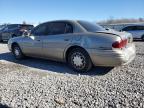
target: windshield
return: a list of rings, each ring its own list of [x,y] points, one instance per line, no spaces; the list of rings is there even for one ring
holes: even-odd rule
[[[85,28],[88,32],[92,32],[105,31],[105,28],[102,27],[95,23],[88,22],[84,21],[78,21],[79,24]]]
[[[7,25],[8,29],[14,29],[18,27],[20,25],[16,24],[9,24],[11,25]]]
[[[1,25],[0,28],[0,30],[3,30],[5,27],[5,25]]]

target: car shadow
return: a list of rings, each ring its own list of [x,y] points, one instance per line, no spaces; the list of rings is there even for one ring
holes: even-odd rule
[[[43,70],[55,72],[60,73],[65,73],[79,75],[88,75],[92,76],[97,75],[104,75],[111,71],[114,68],[112,67],[94,67],[93,69],[86,73],[81,73],[75,72],[71,69],[70,69],[66,63],[57,62],[48,60],[33,58],[28,57],[22,60],[16,60],[13,55],[9,52],[8,53],[4,53],[0,54],[0,60],[4,60],[18,64],[19,64],[30,67]]]
[[[6,105],[2,105],[0,102],[0,108],[12,108]]]
[[[9,42],[4,41],[2,42],[0,42],[0,44],[7,44]]]

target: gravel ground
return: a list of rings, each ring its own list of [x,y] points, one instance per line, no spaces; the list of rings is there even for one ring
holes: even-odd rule
[[[136,42],[137,55],[134,61],[128,65],[119,67],[111,68],[97,67],[88,73],[83,74],[79,74],[69,69],[66,64],[54,62],[46,60],[28,58],[24,60],[20,61],[15,60],[8,50],[6,44],[0,44],[0,107],[10,108],[8,107],[17,108],[70,108],[87,108],[85,107],[94,108],[144,108],[144,42]]]

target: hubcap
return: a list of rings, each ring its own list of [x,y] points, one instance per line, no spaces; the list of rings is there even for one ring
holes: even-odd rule
[[[83,63],[82,62],[82,58],[79,56],[75,56],[73,59],[74,64],[77,66],[81,66]]]
[[[78,52],[77,52],[73,54],[72,55],[71,60],[74,67],[78,69],[83,69],[84,68],[86,63],[85,64],[85,59],[84,55]]]
[[[15,48],[14,52],[16,56],[19,56],[20,54],[20,52],[18,48]]]

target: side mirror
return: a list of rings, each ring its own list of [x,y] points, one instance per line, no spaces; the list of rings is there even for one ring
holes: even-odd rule
[[[23,32],[23,36],[30,36],[30,31],[26,30]]]
[[[109,31],[109,28],[104,28],[108,31]]]

